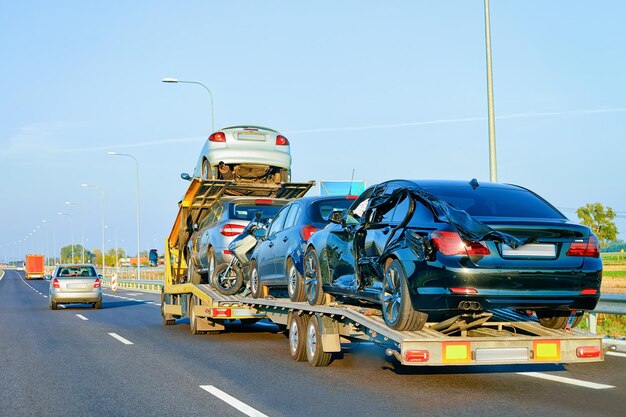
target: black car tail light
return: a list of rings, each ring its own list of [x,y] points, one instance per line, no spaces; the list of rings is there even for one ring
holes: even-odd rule
[[[276,138],[276,145],[281,146],[285,146],[289,145],[289,142],[287,138],[281,135],[278,135]]]
[[[594,295],[598,294],[598,290],[594,288],[587,288],[582,290],[581,291],[581,295]]]
[[[593,235],[591,235],[588,242],[575,242],[571,243],[566,255],[574,257],[589,257],[598,258],[600,253],[599,243],[597,237]]]
[[[226,138],[224,133],[222,132],[216,132],[210,135],[208,140],[212,142],[226,142]]]
[[[463,241],[457,232],[449,231],[436,231],[431,234],[432,240],[437,248],[442,254],[447,256],[460,255],[490,255],[490,250],[479,242],[467,242]]]
[[[301,228],[300,233],[303,240],[306,241],[318,230],[317,228],[311,225],[306,225]]]

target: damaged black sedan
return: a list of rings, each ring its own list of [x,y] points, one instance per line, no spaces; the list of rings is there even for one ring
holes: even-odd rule
[[[515,185],[488,183],[479,184],[475,179],[469,182],[424,180],[417,181],[393,180],[368,188],[347,211],[333,211],[331,225],[311,236],[305,256],[305,290],[308,302],[313,305],[324,304],[330,295],[382,304],[382,315],[388,326],[397,330],[420,330],[431,314],[433,318],[497,308],[511,308],[534,311],[542,325],[551,329],[577,325],[585,311],[594,309],[599,298],[602,266],[597,239],[587,227],[571,222],[553,206],[532,191]]]

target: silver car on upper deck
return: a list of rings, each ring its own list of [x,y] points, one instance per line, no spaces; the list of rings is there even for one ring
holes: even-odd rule
[[[49,289],[49,305],[51,310],[56,310],[59,304],[87,303],[98,309],[102,309],[102,297],[101,276],[98,275],[94,264],[62,264],[57,266],[50,280]]]
[[[215,179],[232,180],[239,183],[272,183],[291,182],[291,163],[290,144],[288,139],[275,130],[264,127],[247,125],[225,127],[210,135],[200,153],[194,172],[194,177],[204,179]]]

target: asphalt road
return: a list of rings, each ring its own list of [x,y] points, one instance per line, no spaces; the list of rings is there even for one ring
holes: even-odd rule
[[[291,416],[604,416],[624,416],[626,408],[626,355],[610,355],[601,363],[562,365],[417,368],[400,366],[378,347],[366,344],[356,346],[326,368],[316,368],[290,360],[286,336],[269,323],[247,326],[233,325],[223,334],[195,336],[190,334],[187,320],[179,320],[176,326],[162,326],[158,294],[121,290],[114,295],[106,288],[102,311],[77,305],[54,311],[48,310],[48,281],[24,281],[22,273],[7,270],[0,282],[0,416],[240,416],[244,415]],[[566,382],[542,379],[547,375],[567,378]],[[536,372],[531,376],[520,372]]]

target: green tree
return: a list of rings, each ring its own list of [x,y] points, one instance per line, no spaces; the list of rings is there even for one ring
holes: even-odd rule
[[[68,245],[61,248],[61,253],[60,251],[61,259],[60,259],[61,263],[79,263],[82,261],[82,257],[83,245],[73,245],[73,250],[74,256],[72,260],[72,245]],[[89,250],[85,249],[85,262],[90,262],[93,256],[93,255]]]
[[[613,220],[616,216],[615,211],[609,207],[604,208],[602,204],[598,202],[594,203],[589,203],[584,206],[577,209],[577,215],[581,221],[582,224],[590,227],[594,234],[598,237],[601,247],[605,247],[611,242],[615,240],[618,234],[618,230]]]

